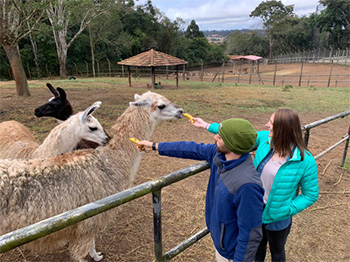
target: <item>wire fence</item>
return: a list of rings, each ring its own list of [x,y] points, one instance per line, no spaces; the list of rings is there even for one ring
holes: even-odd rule
[[[303,62],[314,63],[335,63],[350,66],[350,54],[348,48],[342,50],[340,49],[335,49],[317,48],[319,49],[307,50],[300,51],[298,52],[285,54],[276,56],[271,60],[267,62],[271,64],[278,63],[299,63]]]

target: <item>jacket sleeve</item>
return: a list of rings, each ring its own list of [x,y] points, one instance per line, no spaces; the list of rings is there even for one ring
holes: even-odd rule
[[[219,124],[214,122],[215,123],[213,123],[209,126],[208,131],[214,134],[218,134],[219,130],[219,126],[220,126]]]
[[[245,184],[238,189],[236,193],[236,197],[235,201],[237,206],[237,215],[238,231],[237,244],[234,257],[234,261],[253,261],[257,250],[259,245],[262,238],[262,227],[263,199],[264,191],[262,187],[256,184]]]
[[[189,142],[181,141],[179,142],[163,142],[158,144],[158,150],[159,154],[165,156],[182,158],[186,159],[199,160],[205,160],[211,162],[216,152],[216,144],[209,144],[207,145],[202,143],[198,144],[194,142]]]
[[[301,194],[294,199],[293,198],[290,208],[290,212],[292,216],[300,212],[310,206],[317,201],[319,193],[318,178],[317,163],[311,155],[311,159],[306,167],[305,166],[304,174],[300,182]],[[305,156],[307,153],[305,151]]]

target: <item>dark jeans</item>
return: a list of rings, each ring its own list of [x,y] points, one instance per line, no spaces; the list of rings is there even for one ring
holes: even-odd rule
[[[257,250],[255,258],[255,262],[261,262],[265,260],[267,244],[269,241],[269,245],[271,254],[271,258],[272,262],[286,262],[285,247],[286,241],[291,229],[291,223],[288,227],[280,231],[271,231],[266,229],[266,225],[264,223],[262,227],[263,231],[263,237]]]

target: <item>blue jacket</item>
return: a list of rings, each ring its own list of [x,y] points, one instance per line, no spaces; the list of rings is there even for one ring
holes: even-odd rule
[[[211,171],[207,189],[205,214],[207,226],[210,232],[216,249],[223,257],[237,261],[252,261],[254,257],[262,236],[261,230],[263,206],[263,198],[264,192],[261,182],[253,165],[251,157],[249,153],[243,155],[237,160],[226,161],[225,156],[217,152],[215,144],[198,144],[194,142],[172,142],[168,143],[159,143],[158,150],[160,155],[198,160],[205,160],[209,162]]]

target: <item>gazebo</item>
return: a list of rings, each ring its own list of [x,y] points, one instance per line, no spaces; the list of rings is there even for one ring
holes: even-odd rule
[[[131,79],[130,66],[141,67],[151,67],[151,72],[152,86],[155,87],[155,67],[170,66],[176,66],[176,85],[178,88],[178,69],[179,65],[183,65],[188,64],[188,62],[170,55],[151,49],[151,50],[141,53],[137,55],[118,62],[118,64],[127,66],[128,70],[129,85],[131,88]]]

